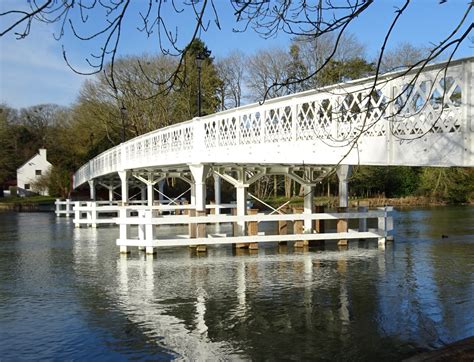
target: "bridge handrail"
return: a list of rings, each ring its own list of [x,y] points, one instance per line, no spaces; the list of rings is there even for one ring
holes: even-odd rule
[[[144,134],[103,152],[82,166],[74,176],[74,188],[95,177],[127,169],[158,165],[178,165],[193,162],[202,162],[203,154],[223,148],[237,148],[252,145],[285,142],[312,142],[320,140],[326,143],[339,144],[348,143],[363,133],[362,137],[388,137],[392,134],[409,139],[419,137],[424,131],[441,133],[460,132],[468,126],[460,121],[462,114],[461,104],[467,104],[463,83],[464,65],[473,68],[474,56],[450,62],[444,81],[447,62],[426,66],[408,92],[407,85],[416,69],[398,71],[379,76],[369,104],[367,96],[374,85],[374,76],[268,100],[264,104],[256,103],[179,123]],[[425,119],[440,116],[444,119],[434,131],[432,124]],[[388,123],[388,118],[396,115],[397,122]],[[441,92],[443,105],[439,106]],[[399,98],[400,102],[390,100]]]

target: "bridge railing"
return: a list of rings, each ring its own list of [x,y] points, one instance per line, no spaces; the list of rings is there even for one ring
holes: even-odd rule
[[[99,155],[80,168],[75,174],[74,188],[91,179],[120,170],[160,165],[175,165],[193,162],[207,162],[206,157],[217,154],[220,149],[237,149],[249,146],[290,142],[299,143],[320,141],[326,144],[338,146],[349,145],[361,138],[386,138],[388,143],[397,140],[411,140],[430,133],[457,133],[469,130],[467,107],[472,103],[472,86],[468,83],[474,67],[474,57],[451,62],[448,68],[446,63],[431,65],[418,73],[414,70],[410,72],[400,71],[381,76],[376,81],[373,77],[269,100],[262,104],[253,104],[233,109],[174,125],[142,135],[110,149]]]

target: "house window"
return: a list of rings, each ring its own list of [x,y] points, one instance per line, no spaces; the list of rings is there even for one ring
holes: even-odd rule
[[[42,170],[35,170],[35,175],[37,176],[42,175]]]
[[[25,184],[24,186],[25,190],[29,190],[30,188],[30,184]]]

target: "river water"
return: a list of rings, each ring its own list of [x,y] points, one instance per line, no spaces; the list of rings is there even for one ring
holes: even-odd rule
[[[376,241],[351,242],[348,249],[342,251],[330,243],[323,248],[300,252],[273,244],[263,245],[257,253],[241,252],[237,256],[230,246],[210,247],[207,254],[197,256],[186,248],[160,249],[154,259],[134,251],[128,256],[119,255],[115,240],[118,235],[118,228],[76,229],[67,219],[44,213],[0,213],[0,360],[35,359],[125,360],[134,359],[173,360],[241,360],[373,360],[377,359],[398,360],[423,350],[432,349],[474,334],[474,207],[461,206],[404,210],[395,213],[395,242],[379,251]]]

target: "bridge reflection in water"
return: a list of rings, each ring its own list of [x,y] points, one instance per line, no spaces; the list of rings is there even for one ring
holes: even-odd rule
[[[447,245],[433,241],[414,243],[402,235],[395,247],[380,251],[375,243],[367,242],[340,252],[337,247],[292,253],[290,248],[280,253],[277,246],[265,245],[254,254],[242,250],[238,256],[230,247],[216,246],[203,255],[197,256],[185,249],[161,249],[158,262],[152,255],[139,254],[117,258],[110,256],[116,231],[98,228],[94,237],[91,229],[75,229],[77,237],[74,244],[74,264],[79,275],[86,274],[93,279],[110,306],[140,330],[148,344],[164,347],[184,358],[193,360],[237,358],[348,359],[372,359],[376,356],[393,360],[409,354],[419,347],[426,348],[468,336],[474,330],[469,318],[474,290],[472,279],[472,263],[462,256],[470,246],[458,238],[458,250],[449,255],[442,251]],[[417,212],[400,215],[403,223],[417,217]],[[450,286],[454,279],[459,285]],[[448,266],[455,260],[456,267]]]

